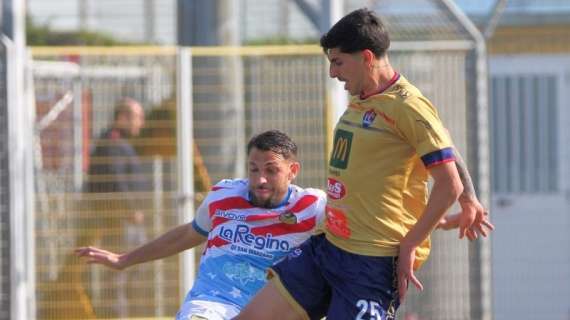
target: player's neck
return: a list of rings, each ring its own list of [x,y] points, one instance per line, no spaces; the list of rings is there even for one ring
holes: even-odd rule
[[[361,93],[360,96],[361,99],[365,99],[373,95],[381,93],[387,89],[391,86],[397,81],[399,76],[397,72],[387,63],[381,68],[374,69],[373,68],[369,84]]]

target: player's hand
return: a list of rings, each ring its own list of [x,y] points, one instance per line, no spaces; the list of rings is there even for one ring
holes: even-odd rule
[[[460,239],[467,235],[468,239],[473,240],[477,239],[479,235],[486,237],[494,229],[494,225],[489,221],[488,212],[478,201],[477,199],[472,199],[468,200],[459,200],[462,207],[462,211],[458,213],[446,216],[439,221],[437,228],[445,230],[449,230],[459,228],[459,235]]]
[[[423,286],[419,280],[415,277],[413,267],[415,259],[415,247],[412,247],[405,244],[405,240],[401,242],[399,251],[397,268],[398,291],[399,295],[400,303],[403,303],[408,288],[409,282],[412,282],[418,290],[423,291]]]
[[[471,226],[476,222],[477,217],[480,210],[484,210],[477,200],[471,197],[469,198],[460,198],[459,201],[462,210],[459,215],[459,239],[463,239],[466,235],[470,240],[477,238],[476,234],[471,230]]]
[[[494,230],[494,227],[488,219],[488,212],[475,197],[470,197],[468,198],[460,198],[459,202],[462,208],[461,216],[466,216],[460,218],[460,240],[465,234],[471,240],[477,239],[479,235],[486,237],[490,231]],[[462,227],[466,228],[464,233],[462,233]],[[474,218],[472,222],[470,220]]]
[[[122,255],[94,247],[82,247],[75,250],[75,254],[79,257],[84,258],[88,264],[101,264],[113,269],[120,270],[127,268],[122,258],[121,260]]]

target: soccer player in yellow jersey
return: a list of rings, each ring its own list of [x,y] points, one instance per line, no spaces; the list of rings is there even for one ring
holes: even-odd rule
[[[330,154],[325,234],[313,236],[285,259],[270,269],[269,275],[272,279],[242,312],[237,319],[320,319],[326,315],[328,320],[345,319],[393,319],[410,281],[421,291],[422,285],[413,273],[428,257],[430,247],[429,235],[441,220],[441,227],[459,226],[461,234],[473,239],[479,234],[485,235],[492,226],[484,215],[484,210],[475,197],[465,167],[458,164],[458,156],[435,108],[421,92],[390,66],[386,51],[389,46],[389,38],[379,18],[366,8],[349,13],[337,23],[321,39],[321,44],[330,62],[330,76],[345,83],[345,88],[352,96],[348,107],[335,128],[332,153]],[[459,197],[462,210],[460,214],[446,220],[442,220],[445,213]],[[428,175],[433,178],[433,186],[428,198],[427,187]]]

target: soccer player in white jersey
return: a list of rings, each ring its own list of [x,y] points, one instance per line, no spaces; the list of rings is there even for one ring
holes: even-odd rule
[[[204,319],[213,320],[234,318],[265,283],[267,268],[288,255],[294,256],[297,252],[293,249],[310,237],[324,217],[326,196],[321,190],[301,188],[291,183],[300,171],[300,165],[296,158],[297,146],[285,133],[274,130],[262,133],[252,138],[248,144],[248,179],[238,180],[224,180],[215,185],[197,210],[194,221],[177,227],[157,238],[129,252],[120,254],[93,247],[83,247],[76,250],[78,256],[86,258],[87,262],[101,264],[117,270],[121,270],[137,264],[167,257],[196,246],[207,241],[196,280],[177,315],[177,319]]]

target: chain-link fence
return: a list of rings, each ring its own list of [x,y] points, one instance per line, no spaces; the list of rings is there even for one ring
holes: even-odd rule
[[[476,33],[451,1],[412,0],[400,3],[384,1],[362,1],[350,0],[348,11],[366,5],[380,14],[391,36],[392,50],[390,57],[393,66],[422,91],[424,95],[434,103],[445,126],[449,129],[455,145],[467,160],[471,172],[474,176],[484,203],[488,203],[488,191],[485,186],[489,178],[485,173],[488,161],[485,157],[486,142],[478,132],[487,130],[480,118],[486,119],[485,104],[485,86],[478,82],[481,77],[486,77],[483,70],[475,68],[484,57],[478,50]],[[432,251],[427,262],[417,274],[426,288],[420,294],[412,289],[407,301],[399,311],[399,316],[420,319],[488,319],[490,315],[490,293],[487,288],[491,276],[489,272],[490,256],[483,254],[489,244],[471,245],[464,241],[457,241],[457,233],[435,231],[432,237]]]
[[[93,244],[119,249],[120,236],[129,233],[129,228],[119,225],[112,227],[113,219],[129,210],[120,198],[136,198],[147,207],[144,228],[147,239],[178,223],[176,209],[176,147],[192,141],[176,141],[175,51],[164,49],[162,53],[131,48],[131,49],[59,51],[55,49],[35,49],[36,106],[40,123],[37,170],[38,182],[37,245],[39,314],[42,319],[70,315],[113,316],[136,315],[120,309],[119,305],[134,306],[141,316],[158,316],[173,313],[179,301],[178,264],[167,262],[149,266],[156,278],[139,277],[131,282],[148,295],[140,297],[126,295],[127,301],[121,304],[109,284],[113,282],[102,268],[86,268],[75,261],[66,261],[72,248],[80,245]],[[331,130],[327,108],[326,62],[319,47],[199,48],[192,49],[192,95],[196,184],[201,189],[220,178],[244,176],[246,137],[263,130],[277,128],[289,133],[298,142],[303,168],[298,183],[304,186],[322,187],[325,179],[327,133]],[[144,165],[143,178],[152,181],[150,189],[144,192],[114,193],[87,193],[83,187],[90,178],[89,167],[94,163],[112,160],[93,157],[94,146],[101,142],[100,132],[112,125],[115,100],[129,95],[141,102],[146,111],[146,124],[139,138],[131,139]],[[431,50],[417,51],[401,48],[392,53],[392,62],[436,104],[459,149],[465,152],[467,135],[466,120],[466,50]],[[450,319],[470,319],[472,303],[467,244],[456,240],[456,235],[437,232],[434,236],[434,247],[431,259],[419,274],[427,288],[422,294],[412,293],[401,313],[417,313],[427,318]],[[60,110],[50,123],[48,114]],[[73,289],[83,293],[61,293]],[[73,311],[70,305],[76,306],[82,311]],[[157,282],[156,275],[162,275],[163,280]],[[147,271],[140,267],[139,275]]]
[[[250,135],[265,130],[275,128],[288,132],[299,145],[303,169],[298,181],[301,185],[323,187],[326,142],[325,61],[318,47],[304,47],[284,52],[264,48],[192,50],[192,78],[192,93],[194,141],[177,141],[176,51],[171,49],[139,48],[80,50],[40,48],[34,50],[34,76],[38,122],[36,156],[37,186],[36,241],[38,294],[38,315],[40,319],[152,316],[173,315],[180,302],[180,271],[175,258],[147,266],[135,267],[122,278],[117,274],[96,266],[88,268],[71,255],[73,248],[91,244],[114,250],[126,250],[165,231],[169,227],[179,223],[177,211],[178,192],[177,149],[180,144],[194,144],[195,187],[197,191],[205,191],[211,183],[223,178],[245,177],[245,145]],[[141,171],[131,172],[130,179],[149,186],[142,190],[119,190],[103,187],[120,183],[123,177],[101,169],[118,161],[101,150],[115,143],[112,136],[105,135],[114,124],[114,106],[121,97],[130,97],[140,102],[145,109],[146,119],[139,136],[126,139],[136,152],[129,155],[131,159],[136,156]],[[144,222],[139,226],[133,225],[131,216],[139,207],[130,205],[133,199],[144,213]],[[233,72],[233,82],[227,82]]]
[[[211,183],[220,179],[245,176],[245,145],[252,134],[268,129],[280,129],[290,134],[299,146],[302,171],[296,182],[303,186],[324,187],[329,139],[333,124],[332,89],[327,73],[328,63],[318,46],[211,48],[188,48],[189,56],[180,56],[176,48],[34,48],[34,79],[38,123],[36,153],[36,242],[38,313],[39,319],[154,316],[172,316],[181,301],[182,273],[177,257],[137,267],[121,276],[97,266],[87,267],[71,255],[73,247],[91,244],[115,250],[125,250],[157,235],[181,222],[179,185],[181,177],[179,150],[192,145],[196,195],[198,202]],[[480,108],[478,80],[476,46],[472,35],[446,1],[424,0],[407,1],[404,5],[395,1],[345,1],[345,12],[365,5],[377,11],[385,20],[392,37],[391,63],[434,103],[460,151],[478,168],[487,161],[477,152],[486,148],[485,141],[478,140]],[[423,319],[477,319],[489,314],[489,292],[483,290],[482,277],[488,280],[488,257],[480,255],[480,250],[456,239],[456,233],[434,232],[432,255],[418,275],[427,288],[420,294],[412,291],[399,316]],[[112,130],[116,124],[115,107],[122,97],[130,97],[140,102],[145,112],[145,124],[138,136],[113,136]],[[180,78],[191,84],[192,119],[178,119]],[[121,177],[106,169],[120,160],[137,164],[135,170]],[[118,160],[103,151],[114,147],[120,137],[121,146],[132,150]],[[181,140],[177,133],[185,123],[193,128],[193,141]],[[116,183],[123,179],[140,186],[121,190],[101,188]],[[178,67],[177,62],[181,57],[190,59],[190,71]],[[297,21],[302,15],[296,11],[288,17],[277,16]],[[476,170],[477,178],[485,182],[488,177]],[[298,29],[278,31],[291,36]],[[244,7],[254,7],[252,1],[242,1]],[[320,33],[312,29],[311,38]],[[262,10],[277,10],[269,5]],[[304,25],[312,25],[304,16]],[[260,18],[273,16],[259,13]],[[412,5],[415,11],[405,10]]]
[[[411,288],[408,300],[402,307],[399,313],[402,317],[406,314],[416,314],[422,319],[471,319],[471,308],[476,307],[471,301],[470,283],[469,254],[468,242],[457,240],[457,232],[447,232],[435,231],[432,237],[432,251],[428,260],[418,273],[418,278],[424,283],[424,290],[420,293]],[[464,84],[467,78],[465,67],[466,53],[461,51],[415,52],[396,51],[391,54],[392,63],[434,103],[444,123],[449,130],[458,149],[465,155],[467,148],[467,128],[465,124],[466,114],[466,88],[462,86],[455,86],[451,91],[447,84]],[[455,207],[451,211],[459,209]]]
[[[492,216],[498,229],[493,238],[493,300],[490,293],[491,261],[487,241],[471,245],[456,240],[456,233],[434,232],[432,255],[418,275],[425,285],[424,293],[415,293],[413,289],[399,316],[423,319],[487,319],[493,314],[497,319],[549,317],[565,313],[568,290],[563,286],[568,274],[568,260],[557,251],[544,249],[553,243],[566,243],[568,170],[564,165],[570,154],[566,145],[568,114],[564,108],[568,90],[568,3],[563,0],[541,1],[510,1],[493,38],[488,43],[491,57],[492,154],[495,177]],[[113,219],[112,213],[126,211],[108,204],[120,195],[83,193],[91,164],[98,161],[92,153],[101,133],[113,123],[113,108],[118,98],[129,96],[141,101],[146,111],[146,125],[139,138],[131,140],[142,160],[146,179],[153,181],[150,191],[139,193],[148,207],[144,230],[149,238],[180,222],[177,211],[180,196],[176,187],[179,177],[177,151],[182,141],[175,139],[177,129],[176,50],[172,48],[146,48],[86,49],[36,49],[34,70],[39,127],[36,153],[38,308],[40,318],[55,318],[117,315],[111,308],[113,295],[106,289],[103,268],[86,268],[73,260],[66,269],[65,259],[84,235],[98,246],[114,235],[100,235],[105,222]],[[192,91],[194,136],[193,147],[197,191],[222,178],[244,175],[245,142],[253,133],[274,127],[289,132],[300,145],[303,168],[297,184],[324,187],[327,135],[332,130],[332,113],[326,106],[331,102],[326,72],[327,64],[318,48],[280,47],[276,49],[258,47],[235,50],[228,48],[192,48]],[[392,39],[391,63],[433,101],[458,147],[468,161],[486,205],[490,203],[488,156],[484,52],[453,7],[451,0],[409,0],[405,1],[343,0],[342,13],[365,6],[377,11],[385,21]],[[112,1],[69,0],[50,3],[40,0],[29,0],[30,13],[38,23],[48,23],[57,30],[76,29],[111,31],[121,40],[175,43],[176,1],[130,0],[118,9]],[[319,38],[320,0],[239,0],[241,43],[272,41],[313,42]],[[147,315],[172,315],[180,301],[179,267],[176,258],[148,267],[162,275],[144,285],[157,293],[141,298],[127,295],[130,306],[143,301],[154,310]],[[0,140],[0,237],[2,254],[0,258],[0,317],[9,315],[10,298],[9,221],[8,172],[6,138]],[[558,300],[534,298],[550,294],[549,282],[558,284]],[[0,137],[7,138],[6,113],[0,108]],[[543,245],[528,233],[545,234]],[[299,6],[299,2],[313,8],[315,15]],[[549,314],[535,308],[537,303],[547,307]],[[542,220],[543,212],[558,212]],[[539,113],[545,106],[556,111]],[[541,251],[541,259],[529,255]],[[548,187],[539,184],[548,177]],[[119,227],[113,233],[126,231]]]
[[[214,181],[230,176],[243,176],[245,171],[245,144],[252,135],[268,129],[278,129],[288,133],[299,146],[299,158],[303,166],[296,183],[303,185],[323,188],[325,179],[323,166],[326,162],[326,133],[327,118],[325,97],[326,83],[326,62],[317,46],[303,47],[252,47],[241,49],[217,49],[197,48],[192,50],[193,61],[194,103],[194,119],[195,137],[211,176]],[[233,80],[227,81],[230,76]]]
[[[176,175],[175,94],[175,57],[172,53],[112,54],[84,54],[75,51],[61,52],[37,54],[34,63],[34,80],[38,121],[35,169],[37,198],[36,231],[38,306],[38,317],[42,319],[154,316],[174,315],[181,299],[179,287],[179,266],[176,258],[133,267],[129,271],[118,273],[98,266],[88,267],[73,256],[73,249],[81,246],[94,245],[118,252],[131,249],[162,233],[179,222],[176,210]],[[121,101],[125,96],[141,103],[147,123],[133,132],[134,120],[126,115],[133,111],[121,111]]]

